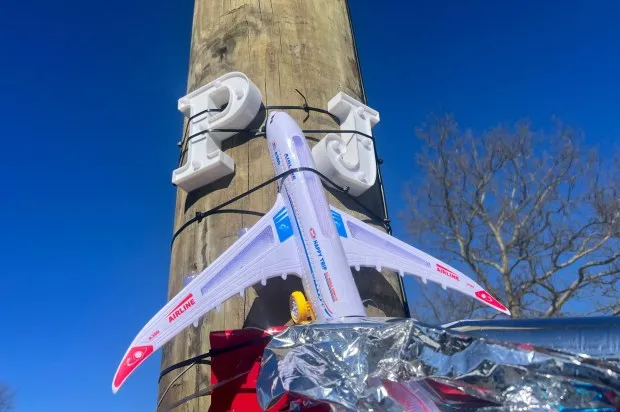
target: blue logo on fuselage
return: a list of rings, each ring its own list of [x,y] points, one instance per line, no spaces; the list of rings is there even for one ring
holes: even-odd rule
[[[283,206],[273,218],[274,225],[276,229],[280,242],[283,242],[293,235],[293,230],[290,219],[286,210]]]

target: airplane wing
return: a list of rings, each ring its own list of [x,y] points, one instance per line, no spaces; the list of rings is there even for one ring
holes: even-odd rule
[[[293,229],[281,196],[278,195],[275,206],[238,240],[164,306],[143,328],[131,344],[117,370],[112,383],[112,389],[115,394],[127,378],[148,356],[204,314],[238,293],[242,294],[245,289],[259,282],[265,283],[268,278],[290,274],[301,276],[301,268],[293,236]]]
[[[355,268],[366,267],[387,268],[398,272],[401,276],[408,274],[420,277],[424,283],[428,280],[441,284],[444,288],[449,287],[465,294],[489,306],[506,314],[510,315],[509,310],[473,280],[449,265],[337,209],[331,206],[331,212],[343,245],[350,266]]]

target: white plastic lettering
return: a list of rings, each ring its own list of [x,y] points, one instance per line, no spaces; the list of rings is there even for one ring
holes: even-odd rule
[[[196,135],[187,142],[187,153],[185,163],[172,172],[172,183],[187,192],[194,190],[213,182],[218,179],[234,172],[234,160],[221,150],[221,143],[226,139],[233,136],[236,132],[208,132],[196,134],[211,129],[242,129],[248,126],[256,116],[260,108],[262,98],[261,93],[245,74],[238,72],[232,72],[226,74],[179,99],[178,107],[185,115],[190,117],[189,136]],[[222,109],[222,111],[207,112],[196,115],[208,109]]]
[[[343,132],[339,135],[332,133],[328,134],[312,148],[313,157],[319,171],[340,185],[349,187],[349,193],[355,196],[359,196],[375,184],[376,176],[376,161],[374,151],[374,145],[372,140],[358,133]],[[340,92],[328,102],[328,111],[339,118],[341,130],[353,130],[371,136],[371,129],[380,120],[378,112],[356,100],[347,94]]]

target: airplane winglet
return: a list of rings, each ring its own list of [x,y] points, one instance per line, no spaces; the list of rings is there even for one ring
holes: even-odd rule
[[[154,349],[152,345],[148,345],[144,346],[137,346],[131,347],[119,365],[112,382],[112,390],[115,395],[121,386],[130,374],[147,358],[153,353]]]
[[[499,311],[510,316],[511,316],[511,312],[501,303],[489,293],[483,289],[481,289],[474,293],[477,299],[489,306],[490,306]]]

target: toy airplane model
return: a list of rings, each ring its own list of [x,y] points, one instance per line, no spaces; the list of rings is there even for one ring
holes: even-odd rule
[[[259,282],[265,283],[268,278],[293,274],[301,277],[305,293],[309,299],[309,306],[300,292],[291,295],[291,313],[296,322],[306,320],[308,316],[319,322],[333,318],[367,316],[350,268],[371,267],[391,269],[400,273],[416,275],[424,281],[430,280],[464,293],[506,314],[511,314],[506,308],[473,280],[447,264],[329,205],[320,178],[309,170],[290,173],[282,182],[274,207],[245,234],[163,307],[143,328],[132,343],[120,364],[113,379],[112,389],[115,394],[127,378],[146,358],[198,318],[236,294]],[[294,120],[285,112],[272,112],[268,118],[266,128],[267,139],[276,174],[300,167],[315,168],[313,157],[302,131]]]

